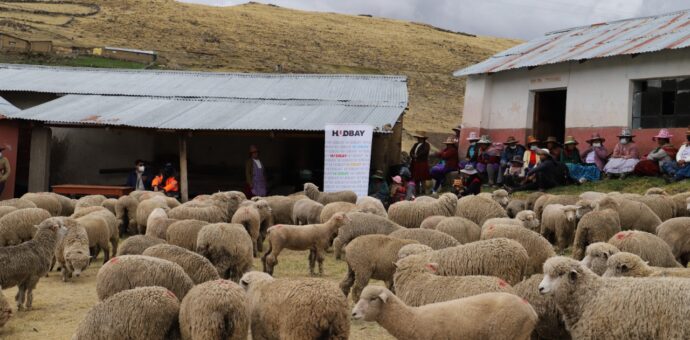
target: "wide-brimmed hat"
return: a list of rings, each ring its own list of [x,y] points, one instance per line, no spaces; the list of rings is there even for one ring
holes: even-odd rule
[[[384,174],[382,170],[376,170],[374,174],[371,177],[375,179],[379,179],[383,180],[384,178]]]
[[[536,150],[536,153],[539,155],[545,155],[549,157],[553,157],[552,156],[549,149],[543,148],[541,149]]]
[[[509,145],[510,144],[514,144],[518,143],[518,140],[513,136],[509,136],[505,142],[503,144]]]
[[[591,144],[595,141],[597,140],[603,142],[601,143],[605,142],[605,138],[602,138],[599,133],[593,133],[590,139],[586,140],[587,143]]]
[[[492,144],[492,142],[489,136],[487,135],[482,135],[480,139],[477,142],[477,144]]]
[[[460,172],[464,174],[471,175],[477,174],[477,171],[472,164],[467,164],[464,169],[460,170]]]
[[[470,132],[470,133],[467,139],[469,141],[474,141],[472,140],[476,141],[480,139],[477,134],[476,132]]]
[[[458,126],[452,128],[452,130],[456,132],[460,132],[461,131],[463,126],[461,125],[463,124],[461,124],[457,125]]]
[[[554,136],[550,136],[546,139],[545,143],[554,143],[560,145],[560,142],[556,139],[558,138]]]
[[[526,144],[528,145],[536,143],[540,143],[540,141],[536,138],[533,136],[528,136]]]
[[[563,144],[566,145],[575,144],[573,145],[577,145],[580,143],[572,136],[566,136],[566,137]]]
[[[664,128],[659,131],[659,133],[655,136],[651,138],[655,141],[658,139],[670,139],[674,136],[669,132],[669,130]]]
[[[456,145],[458,141],[457,140],[454,136],[449,136],[443,143],[443,144],[450,145]]]
[[[510,161],[511,163],[515,163],[524,164],[524,161],[522,156],[516,155]]]
[[[635,134],[634,136],[629,128],[624,128],[620,131],[622,132],[616,137],[623,138],[631,138],[635,137]]]
[[[417,131],[413,133],[412,132],[412,136],[416,138],[428,138],[427,133],[424,131]]]
[[[392,181],[398,184],[401,184],[402,183],[402,179],[400,175],[392,177]]]

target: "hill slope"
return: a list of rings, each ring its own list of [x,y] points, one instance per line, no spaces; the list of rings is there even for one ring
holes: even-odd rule
[[[163,68],[259,72],[276,72],[280,64],[283,72],[306,73],[362,73],[401,74],[409,77],[410,107],[404,124],[407,130],[422,129],[446,133],[460,121],[464,91],[464,80],[452,78],[451,73],[458,68],[478,62],[500,50],[513,46],[518,41],[486,37],[474,37],[441,31],[430,26],[396,20],[326,13],[303,12],[268,5],[250,4],[232,7],[212,7],[179,3],[172,0],[81,0],[89,6],[69,3],[3,1],[0,5],[0,31],[32,39],[52,39],[56,45],[93,47],[106,45],[159,51]]]

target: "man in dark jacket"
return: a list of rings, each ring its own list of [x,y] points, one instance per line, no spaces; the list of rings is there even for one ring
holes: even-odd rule
[[[151,190],[151,179],[149,173],[146,172],[146,168],[143,160],[136,160],[134,171],[130,172],[125,186],[132,187],[136,190]]]
[[[510,167],[510,163],[517,155],[522,159],[525,151],[525,147],[519,144],[518,145],[518,140],[514,137],[510,135],[504,143],[505,146],[502,152],[500,162],[500,166],[497,181],[499,185],[503,183],[503,174],[505,173],[506,169]]]
[[[557,186],[562,183],[563,177],[563,172],[562,168],[553,158],[548,149],[539,149],[536,151],[540,158],[540,163],[526,174],[526,182],[521,186],[512,191],[536,190],[543,191]]]

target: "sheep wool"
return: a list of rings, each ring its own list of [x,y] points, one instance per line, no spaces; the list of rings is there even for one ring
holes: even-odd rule
[[[184,248],[191,251],[196,251],[198,233],[204,226],[209,224],[208,222],[196,220],[182,220],[174,223],[169,226],[166,232],[166,238],[168,243],[174,245]]]
[[[563,315],[566,326],[573,339],[685,339],[690,337],[690,321],[687,317],[690,313],[690,281],[686,280],[645,278],[619,278],[615,279],[601,278],[575,260],[564,257],[553,257],[544,264],[544,277],[538,288],[541,293],[550,295]]]
[[[116,212],[117,199],[111,198],[104,200],[101,204],[101,206],[105,208],[109,211],[114,214],[116,214],[117,210]]]
[[[107,199],[105,196],[101,195],[88,195],[82,197],[78,199],[75,207],[75,210],[79,210],[81,208],[97,206],[101,206],[103,202]]]
[[[164,209],[160,208],[155,208],[149,215],[147,219],[147,226],[145,235],[162,239],[166,238],[167,227],[178,220],[169,219],[167,213]]]
[[[687,267],[688,263],[690,260],[690,242],[687,241],[690,239],[690,217],[677,217],[663,222],[657,229],[657,235],[668,244],[675,258],[683,267]]]
[[[386,235],[364,235],[354,240],[347,245],[346,250],[345,259],[348,269],[346,276],[339,285],[346,297],[350,292],[350,288],[352,288],[352,298],[355,303],[359,300],[361,292],[368,283],[370,279],[383,280],[389,289],[393,289],[393,275],[396,270],[394,263],[397,260],[398,252],[403,246],[411,244],[417,244],[417,241],[398,238]]]
[[[611,256],[608,260],[606,265],[607,267],[603,277],[669,277],[690,278],[690,269],[686,268],[670,268],[650,266],[647,262],[642,259],[638,255],[626,252],[620,252]]]
[[[139,202],[133,196],[129,195],[125,195],[118,198],[115,208],[115,212],[116,216],[120,223],[120,229],[121,236],[126,234],[133,235],[137,234],[139,230],[136,220],[136,213]]]
[[[208,281],[220,279],[218,272],[210,261],[204,257],[196,253],[174,245],[164,244],[160,244],[147,248],[142,255],[154,257],[170,261],[179,265],[192,280],[196,285]]]
[[[251,238],[253,246],[253,255],[255,258],[258,254],[258,242],[260,235],[260,227],[261,217],[258,209],[253,206],[246,205],[238,208],[234,214],[231,219],[231,223],[235,224],[239,224],[243,226]]]
[[[509,218],[514,218],[519,211],[527,210],[527,203],[525,200],[515,199],[511,199],[507,206],[505,208],[507,214]]]
[[[495,201],[499,204],[504,208],[506,208],[510,200],[509,194],[506,190],[502,189],[497,189],[499,190],[496,190],[491,193],[481,193],[477,196],[481,197],[491,199]]]
[[[684,192],[671,196],[671,198],[675,205],[675,210],[676,214],[675,217],[681,217],[690,216],[690,192]]]
[[[11,212],[18,210],[18,209],[12,206],[0,206],[0,218],[1,218]]]
[[[484,224],[486,220],[493,218],[507,218],[508,216],[506,212],[501,205],[491,199],[488,199],[477,196],[467,196],[457,200],[457,206],[455,216],[463,217],[468,219],[480,226]]]
[[[448,234],[457,240],[461,244],[471,243],[479,240],[481,232],[481,228],[476,224],[470,220],[462,217],[445,217],[433,228],[429,228]]]
[[[59,200],[54,196],[47,193],[25,193],[21,198],[26,200],[31,201],[39,208],[44,209],[49,212],[51,216],[59,216],[61,212],[62,208]]]
[[[619,213],[621,229],[624,230],[638,230],[645,231],[649,233],[655,233],[657,228],[662,222],[660,218],[646,204],[628,199],[614,196],[613,200],[618,206],[609,203],[610,207]]]
[[[517,284],[513,287],[516,294],[530,303],[535,310],[538,316],[538,322],[534,331],[539,339],[560,340],[567,340],[572,339],[566,328],[560,312],[556,306],[555,302],[550,297],[540,294],[538,287],[544,276],[543,274],[535,274],[527,279]]]
[[[86,230],[89,242],[89,248],[92,249],[92,259],[95,259],[100,251],[103,250],[104,254],[104,263],[107,262],[112,254],[117,252],[117,250],[113,249],[111,254],[111,246],[110,242],[111,231],[107,221],[104,217],[94,214],[88,214],[88,215],[76,218],[76,222]]]
[[[318,223],[324,223],[330,219],[333,215],[339,212],[346,213],[356,210],[358,208],[355,204],[348,202],[333,202],[325,205],[321,212]]]
[[[123,255],[111,259],[101,267],[97,275],[96,290],[99,300],[104,300],[119,292],[137,287],[158,286],[165,287],[174,293],[178,297],[183,298],[194,285],[194,283],[191,279],[179,265],[173,262],[163,259],[140,255]]]
[[[493,225],[482,231],[481,238],[483,240],[499,238],[505,238],[514,240],[518,242],[524,247],[528,254],[529,258],[529,262],[525,270],[524,275],[529,277],[533,274],[541,273],[543,264],[547,259],[556,255],[550,243],[538,233],[532,231],[519,226],[511,225],[499,225]]]
[[[236,224],[218,223],[205,226],[198,232],[196,252],[207,258],[216,268],[220,276],[225,279],[230,279],[237,282],[243,274],[252,268],[253,250],[253,243],[251,238],[242,225]]]
[[[272,213],[273,223],[280,224],[294,224],[293,217],[293,209],[296,202],[302,199],[309,198],[300,194],[295,196],[279,196],[257,197],[253,197],[252,200],[255,201],[263,200],[269,203]]]
[[[46,193],[53,196],[60,202],[61,209],[59,215],[60,216],[64,216],[66,217],[71,215],[74,211],[76,206],[77,200],[58,194],[54,193]]]
[[[355,320],[375,321],[397,339],[513,339],[528,340],[537,322],[537,315],[531,305],[515,295],[506,293],[486,293],[465,298],[430,304],[419,307],[409,307],[385,287],[367,286],[363,292],[362,297],[353,309],[352,314]]]
[[[542,218],[543,209],[547,206],[551,204],[573,205],[577,203],[580,199],[577,195],[558,195],[546,194],[539,197],[535,202],[533,210],[537,215],[537,218],[541,220]]]
[[[577,218],[576,213],[578,209],[578,205],[550,204],[544,208],[541,220],[540,234],[550,242],[555,244],[559,253],[563,253],[567,247],[573,243],[575,233],[577,226]]]
[[[608,240],[608,243],[613,245],[621,251],[635,254],[639,256],[645,261],[649,262],[649,266],[664,267],[682,267],[675,259],[670,247],[660,238],[656,235],[641,231],[623,231],[616,234]]]
[[[545,194],[544,192],[536,191],[537,192],[530,193],[527,197],[525,201],[526,201],[526,206],[525,206],[527,210],[532,210],[534,211],[535,204],[538,199]]]
[[[136,217],[136,221],[139,228],[139,234],[145,234],[149,215],[157,208],[163,209],[167,213],[169,209],[166,202],[165,197],[161,196],[154,196],[154,197],[141,201],[140,202],[137,207]],[[169,218],[184,219],[184,217],[181,218],[174,215],[171,210]]]
[[[62,273],[62,280],[66,281],[74,275],[79,277],[83,271],[87,269],[90,263],[89,244],[88,235],[84,227],[72,219],[67,218],[61,222],[67,227],[67,234],[58,241],[55,251],[55,260],[59,263]]]
[[[502,279],[491,276],[440,276],[435,274],[439,271],[437,263],[427,263],[421,256],[409,256],[400,260],[395,264],[396,270],[394,276],[395,294],[408,305],[414,307],[472,296],[490,292],[496,292],[515,293],[512,287]]]
[[[580,260],[584,258],[586,247],[590,244],[597,242],[605,242],[618,232],[621,232],[619,213],[611,207],[616,205],[615,201],[611,198],[607,197],[597,202],[595,210],[583,215],[577,225],[573,243],[573,258]]]
[[[425,229],[436,229],[437,224],[441,221],[448,217],[440,215],[439,215],[433,215],[435,216],[430,216],[424,219],[420,225],[420,228]]]
[[[591,244],[587,246],[585,256],[581,263],[598,275],[603,275],[607,268],[607,262],[610,257],[615,254],[621,251],[614,246],[608,243],[604,242],[597,242]]]
[[[402,226],[409,228],[419,228],[423,220],[430,216],[440,215],[449,217],[454,215],[458,201],[455,195],[449,193],[445,193],[440,198],[433,201],[402,201],[394,203],[389,207],[388,214],[389,219]]]
[[[37,208],[36,204],[31,201],[24,199],[19,198],[16,198],[12,199],[4,200],[0,201],[0,206],[10,206],[14,207],[18,209],[35,208]]]
[[[368,196],[358,198],[356,205],[357,206],[357,210],[362,212],[374,214],[384,217],[388,217],[387,212],[382,202],[378,199],[374,197]]]
[[[92,307],[78,326],[72,340],[99,340],[120,339],[143,340],[161,340],[174,338],[178,331],[177,322],[180,306],[178,299],[174,293],[162,287],[142,287],[123,291],[116,294]]]
[[[10,304],[5,297],[2,292],[2,287],[0,287],[0,328],[4,327],[5,324],[9,321],[12,316],[12,310]]]
[[[428,252],[432,252],[434,250],[430,247],[425,245],[419,244],[412,244],[404,246],[399,250],[397,259],[399,260],[405,258],[409,256],[426,253]]]
[[[386,218],[376,215],[358,212],[353,212],[346,215],[350,220],[338,230],[338,235],[333,243],[334,252],[336,259],[340,259],[342,255],[342,249],[350,242],[359,236],[371,234],[380,234],[387,235],[394,231],[402,228],[400,225]]]
[[[162,244],[166,243],[166,241],[154,237],[143,235],[135,235],[127,238],[119,247],[117,252],[117,256],[128,255],[140,255],[148,248],[155,245]]]
[[[25,209],[20,209],[9,213],[1,218],[0,219],[0,247],[15,245],[31,240],[33,238],[36,231],[36,225],[51,217],[50,213],[44,209],[38,208],[27,208]]]
[[[649,194],[642,196],[628,197],[628,199],[642,203],[646,205],[660,218],[662,222],[674,217],[675,217],[676,213],[676,205],[674,201],[671,197],[667,195],[655,194]]]
[[[251,272],[244,275],[240,281],[241,286],[247,290],[247,295],[249,300],[251,332],[253,337],[257,339],[324,339],[343,340],[348,339],[350,330],[349,314],[347,299],[336,285],[326,280],[313,278],[287,279],[274,279],[267,274],[258,272]]]
[[[248,301],[244,290],[236,283],[225,280],[215,280],[196,285],[191,289],[182,301],[180,306],[179,319],[181,336],[183,340],[226,339],[233,340],[247,340],[250,319]]]
[[[310,199],[302,199],[294,203],[293,212],[293,220],[295,224],[300,225],[304,225],[311,224],[320,223],[320,219],[321,213],[324,207],[321,203],[314,201]]]
[[[312,183],[304,183],[304,192],[307,197],[322,204],[326,205],[333,202],[347,202],[355,204],[357,200],[357,195],[352,191],[327,192],[320,192],[318,186]]]
[[[420,243],[428,246],[435,250],[456,246],[461,244],[457,240],[450,235],[433,229],[404,229],[404,228],[393,232],[388,236],[404,239],[416,240]]]

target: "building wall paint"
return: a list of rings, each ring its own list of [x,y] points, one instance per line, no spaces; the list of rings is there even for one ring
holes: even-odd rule
[[[10,161],[11,173],[6,183],[5,189],[0,196],[0,200],[3,200],[13,198],[15,187],[15,183],[17,164],[17,149],[19,140],[18,127],[18,123],[0,118],[0,146],[7,148],[2,151],[3,157],[6,157]]]

